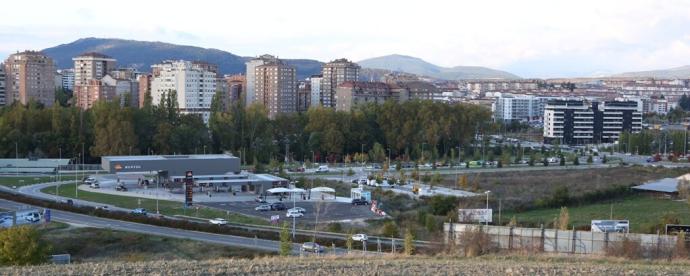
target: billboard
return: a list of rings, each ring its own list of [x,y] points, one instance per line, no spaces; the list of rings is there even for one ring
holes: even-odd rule
[[[629,220],[591,220],[591,232],[610,232],[629,233]]]
[[[190,206],[192,205],[193,195],[193,188],[194,184],[193,179],[193,172],[191,171],[187,171],[185,175],[185,206]]]
[[[492,209],[458,209],[459,222],[475,222],[483,223],[492,222]]]
[[[677,234],[681,232],[685,232],[686,233],[686,237],[690,235],[690,225],[667,224],[666,224],[666,234],[676,235]]]

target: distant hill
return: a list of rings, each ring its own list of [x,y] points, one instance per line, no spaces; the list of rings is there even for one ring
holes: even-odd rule
[[[45,49],[42,51],[55,60],[58,68],[63,69],[74,67],[72,58],[84,52],[98,52],[111,56],[116,59],[119,67],[133,67],[148,73],[151,65],[166,59],[198,60],[217,64],[221,74],[232,74],[245,73],[245,61],[251,57],[243,57],[222,50],[172,44],[168,43],[102,38],[83,38],[73,42]],[[287,62],[297,67],[298,80],[312,75],[320,73],[322,63],[316,60],[302,59],[288,60]]]
[[[470,79],[519,79],[520,77],[511,73],[484,67],[476,66],[458,66],[450,68],[435,65],[415,57],[400,55],[389,55],[363,60],[358,62],[359,65],[365,68],[383,69],[387,70],[404,72],[419,75],[427,76],[447,80]]]
[[[679,67],[667,69],[646,71],[633,72],[629,72],[613,75],[611,77],[639,78],[646,78],[669,79],[686,79],[690,78],[690,65],[689,65]]]

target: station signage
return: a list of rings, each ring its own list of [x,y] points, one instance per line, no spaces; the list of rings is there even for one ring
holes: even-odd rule
[[[185,206],[191,206],[193,201],[193,188],[194,184],[193,179],[193,172],[191,171],[187,171],[185,175],[185,182],[184,180],[185,188]]]
[[[481,223],[492,222],[492,209],[458,209],[459,222],[468,222]]]

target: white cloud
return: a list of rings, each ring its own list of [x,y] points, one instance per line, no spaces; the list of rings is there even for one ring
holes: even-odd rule
[[[356,60],[394,53],[412,55],[443,66],[479,65],[511,70],[522,76],[552,76],[589,74],[593,72],[646,70],[690,64],[690,1],[674,0],[636,0],[626,1],[604,0],[550,0],[426,1],[358,0],[333,2],[320,0],[274,1],[138,1],[126,0],[104,3],[82,0],[60,1],[35,0],[31,1],[8,1],[0,11],[0,54],[26,49],[41,49],[88,36],[166,41],[222,49],[238,54],[251,56],[269,52],[283,57],[328,60],[343,56]],[[26,9],[32,12],[18,12]]]

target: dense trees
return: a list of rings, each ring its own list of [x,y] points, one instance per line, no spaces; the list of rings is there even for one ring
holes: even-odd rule
[[[409,101],[401,104],[390,102],[380,105],[368,104],[347,113],[324,108],[313,108],[305,113],[283,114],[269,120],[267,111],[261,104],[244,107],[241,103],[224,106],[214,101],[208,128],[198,115],[179,114],[175,91],[168,91],[156,106],[152,104],[150,95],[146,95],[145,107],[139,108],[120,105],[118,101],[96,103],[94,107],[86,111],[57,104],[47,108],[33,102],[25,106],[14,104],[0,110],[0,156],[15,157],[15,143],[20,156],[55,157],[61,152],[63,157],[77,157],[84,146],[87,162],[104,155],[139,154],[181,154],[230,152],[241,157],[245,164],[257,161],[267,163],[271,160],[310,160],[336,162],[346,160],[358,161],[363,159],[383,161],[390,155],[394,159],[404,160],[424,158],[426,162],[450,156],[453,149],[470,144],[476,132],[486,131],[492,127],[489,110],[475,105],[437,103],[429,101]]]
[[[35,265],[43,263],[48,260],[50,251],[50,246],[40,239],[40,232],[35,228],[28,226],[17,226],[6,229],[0,229],[0,265]]]

